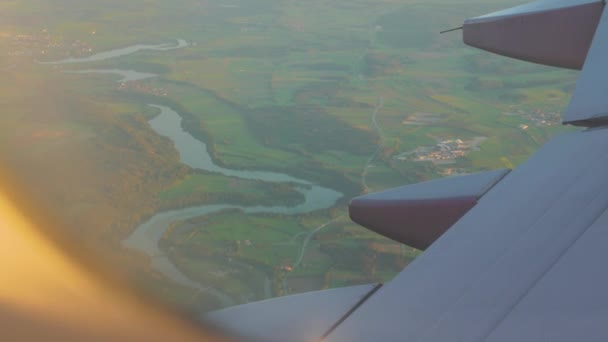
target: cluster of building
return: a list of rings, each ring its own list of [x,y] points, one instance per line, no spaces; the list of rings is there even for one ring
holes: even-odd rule
[[[237,240],[237,245],[239,245],[243,244],[245,246],[253,246],[252,242],[250,240],[246,240],[240,241],[242,240]]]
[[[449,140],[445,140],[438,142],[435,146],[425,147],[420,147],[415,150],[415,154],[414,161],[446,161],[453,160],[460,157],[464,157],[470,149],[470,145],[462,140],[460,139],[451,139]]]
[[[142,82],[136,81],[130,81],[126,82],[120,82],[118,86],[118,90],[127,91],[134,91],[146,94],[157,96],[168,96],[168,89],[161,87],[156,87]]]
[[[23,34],[7,35],[11,43],[11,49],[8,53],[9,56],[28,57],[46,54],[50,49],[58,48],[62,45],[51,38],[53,37],[44,30],[39,34]]]
[[[34,34],[6,34],[5,37],[9,39],[11,43],[11,48],[8,53],[9,56],[22,57],[35,57],[43,55],[52,54],[55,56],[72,57],[80,57],[90,55],[93,51],[93,47],[86,42],[80,40],[76,40],[72,42],[62,42],[58,39],[54,38],[45,28],[38,33]],[[89,33],[94,36],[97,31],[93,31]]]
[[[81,57],[90,55],[93,51],[94,51],[92,46],[86,42],[80,41],[81,40],[76,40],[70,44],[69,45],[69,49],[68,51],[69,57]],[[94,34],[96,33],[91,33]]]
[[[538,126],[548,126],[557,125],[561,124],[562,118],[561,113],[557,112],[544,112],[539,109],[537,109],[532,112],[524,114],[524,117],[532,122]]]
[[[445,164],[454,162],[457,158],[464,157],[473,150],[476,150],[478,145],[486,138],[479,137],[469,141],[464,141],[460,139],[456,139],[440,140],[435,146],[429,146],[419,147],[412,151],[401,154],[394,158],[401,161],[408,160],[420,162],[423,161],[430,161],[436,164]]]
[[[516,115],[521,117],[525,119],[531,123],[529,124],[522,124],[518,127],[523,130],[527,130],[530,126],[530,125],[534,125],[538,127],[558,125],[561,124],[562,116],[561,118],[561,113],[553,111],[548,111],[546,112],[540,109],[536,109],[531,111],[518,110],[517,112],[513,113],[504,113],[507,115]]]

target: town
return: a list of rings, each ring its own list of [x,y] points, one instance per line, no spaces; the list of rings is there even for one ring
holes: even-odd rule
[[[436,165],[455,163],[457,158],[465,157],[465,156],[472,151],[478,150],[478,146],[487,138],[484,137],[477,137],[471,140],[465,141],[461,139],[454,139],[440,140],[435,146],[429,146],[419,147],[412,151],[403,153],[394,158],[401,161],[409,160],[417,162],[429,161],[434,163]]]
[[[161,87],[157,87],[144,83],[140,81],[127,81],[125,82],[120,82],[118,86],[117,85],[117,90],[124,91],[132,91],[151,95],[164,97],[168,96],[168,89]]]
[[[39,33],[33,34],[17,33],[19,34],[4,33],[1,37],[7,39],[10,43],[11,48],[7,54],[11,57],[35,57],[51,55],[55,58],[59,58],[80,57],[90,55],[94,50],[93,46],[86,42],[77,39],[70,42],[65,42],[61,39],[54,36],[46,29],[42,29]],[[96,35],[97,31],[91,31],[89,35]]]
[[[545,127],[559,125],[562,119],[561,117],[561,113],[553,111],[548,111],[546,112],[540,109],[536,109],[528,111],[520,110],[516,112],[511,112],[503,113],[504,115],[513,116],[519,116],[527,120],[530,124],[523,124],[519,125],[519,128],[526,131],[529,127],[531,123],[532,124],[538,127]]]

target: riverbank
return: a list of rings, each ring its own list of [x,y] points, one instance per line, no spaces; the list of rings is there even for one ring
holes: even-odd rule
[[[182,129],[181,124],[181,118],[177,112],[168,107],[157,105],[150,105],[160,110],[160,114],[149,121],[152,128],[160,135],[167,137],[172,140],[179,153],[181,162],[193,168],[220,173],[227,176],[270,182],[282,182],[300,184],[305,186],[297,188],[305,197],[305,202],[295,206],[276,206],[272,207],[260,206],[252,206],[246,207],[227,204],[204,205],[157,213],[147,221],[137,227],[133,233],[122,242],[126,247],[143,252],[151,258],[153,269],[182,285],[198,288],[210,288],[206,286],[200,286],[177,268],[163,250],[159,247],[159,243],[165,233],[174,222],[183,221],[228,209],[239,209],[248,214],[257,214],[261,213],[289,215],[308,213],[333,207],[343,194],[288,175],[271,172],[234,170],[224,168],[214,164],[207,151],[205,143],[196,139]],[[223,295],[223,304],[229,304]],[[221,292],[214,288],[213,293]]]

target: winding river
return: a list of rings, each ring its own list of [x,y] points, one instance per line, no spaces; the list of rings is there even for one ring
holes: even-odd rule
[[[178,49],[185,47],[189,45],[186,40],[181,39],[177,39],[177,45],[170,43],[152,45],[142,44],[138,44],[126,47],[98,53],[87,57],[75,58],[68,58],[63,60],[46,62],[41,62],[41,64],[59,65],[64,64],[83,63],[101,61],[113,58],[129,55],[141,51],[149,50],[154,51],[166,51]]]
[[[123,82],[138,81],[158,77],[158,74],[140,72],[133,70],[111,69],[83,69],[85,70],[80,70],[66,71],[66,73],[75,74],[110,74],[119,76],[123,77],[118,82]]]
[[[224,209],[237,208],[247,213],[268,213],[290,215],[306,213],[333,207],[343,194],[334,190],[320,186],[312,182],[296,178],[287,174],[272,172],[228,169],[215,164],[208,152],[206,144],[183,130],[181,123],[182,119],[178,112],[169,107],[153,104],[147,104],[158,109],[160,114],[148,122],[155,132],[172,140],[180,155],[181,162],[193,168],[220,173],[226,176],[269,182],[292,183],[304,196],[304,202],[296,206],[238,206],[227,204],[204,205],[159,212],[135,229],[123,242],[124,246],[143,252],[150,257],[153,269],[161,273],[176,283],[213,294],[221,300],[224,306],[234,305],[234,301],[219,290],[196,282],[179,270],[159,247],[159,242],[172,223],[216,212]],[[76,59],[72,58],[48,63],[45,64],[66,64],[99,61],[123,56],[144,50],[165,51],[184,47],[188,45],[185,40],[178,40],[178,44],[141,45],[141,44],[100,53],[89,57]],[[110,69],[87,69],[87,70],[65,71],[72,73],[114,74],[122,77],[121,82],[146,79],[159,76],[154,74],[142,73],[132,70]]]

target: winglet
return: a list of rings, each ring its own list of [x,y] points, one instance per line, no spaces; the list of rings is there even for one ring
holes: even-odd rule
[[[608,47],[607,43],[608,35],[608,11],[604,10],[603,14],[594,36],[591,48],[590,48],[582,71],[578,79],[576,87],[568,107],[564,116],[564,124],[570,124],[580,126],[589,127],[604,126],[608,124],[608,98],[606,95],[606,86],[608,83],[608,68],[606,68],[606,60],[608,57]]]
[[[604,7],[604,0],[542,0],[471,19],[465,21],[463,27],[463,39],[466,44],[501,55],[541,64],[572,69],[581,69],[584,63]]]
[[[503,169],[499,170],[446,178],[410,185],[373,194],[361,196],[352,200],[349,209],[350,216],[353,221],[367,228],[392,239],[418,249],[423,250],[429,246],[474,206],[483,195],[508,174],[510,170]]]

